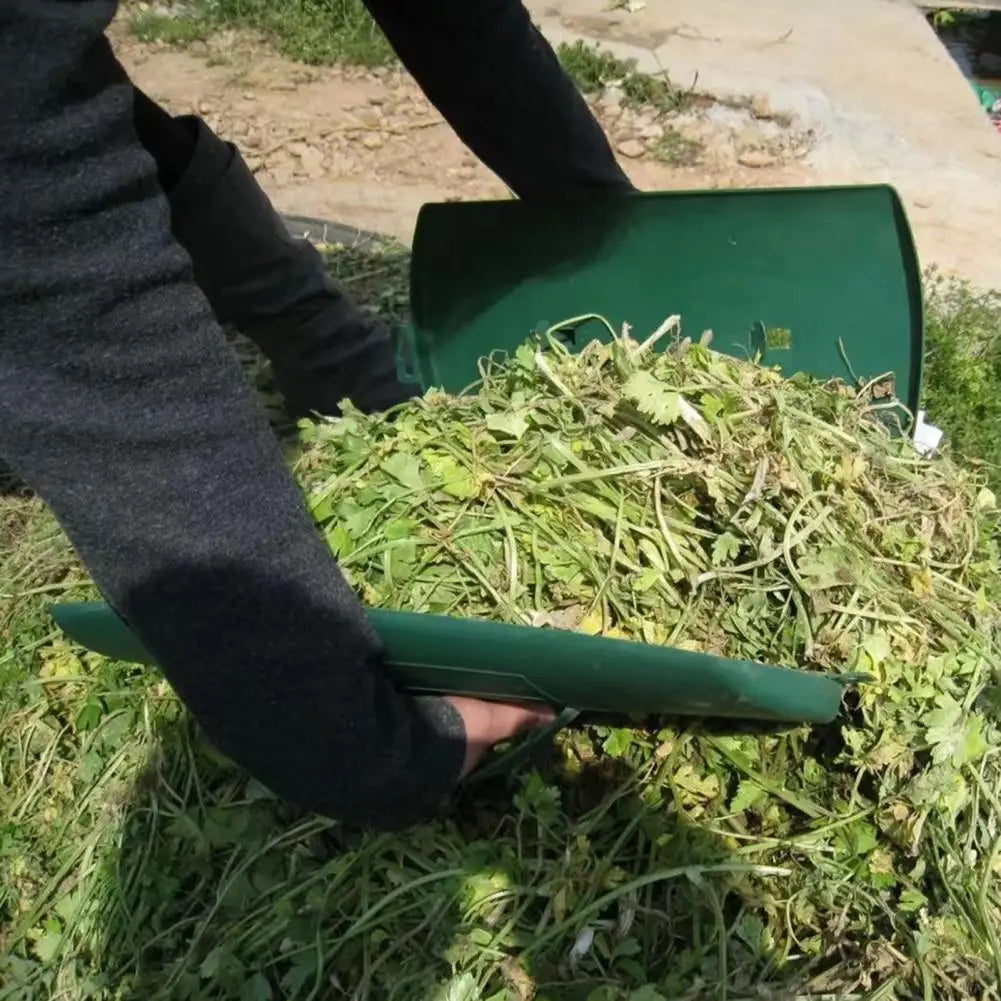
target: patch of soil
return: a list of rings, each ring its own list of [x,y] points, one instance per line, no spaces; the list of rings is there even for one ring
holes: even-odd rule
[[[111,29],[117,53],[136,84],[174,113],[197,113],[222,136],[236,144],[276,205],[283,212],[331,219],[409,241],[418,209],[427,201],[488,199],[507,196],[506,188],[458,139],[404,71],[308,67],[276,56],[259,38],[224,31],[183,51],[137,41],[121,23]],[[813,138],[758,97],[736,107],[699,97],[682,113],[659,115],[652,109],[628,109],[614,86],[590,102],[629,176],[644,190],[710,187],[764,186],[802,183],[809,178],[804,164]]]

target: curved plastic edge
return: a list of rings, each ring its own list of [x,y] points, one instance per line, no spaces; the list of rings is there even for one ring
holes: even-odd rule
[[[422,342],[418,324],[416,318],[425,315],[426,284],[421,278],[426,252],[428,216],[434,217],[436,203],[425,203],[419,210],[416,217],[411,245],[411,254],[408,279],[411,322],[410,340],[415,366],[419,371],[422,387],[425,391],[430,388],[436,377],[433,354],[427,351],[426,346]]]
[[[56,624],[70,639],[88,649],[114,660],[155,666],[155,659],[132,631],[110,606],[103,602],[60,603],[50,606],[50,611]]]
[[[523,699],[539,698],[553,705],[573,705],[582,711],[658,715],[691,715],[827,723],[840,712],[845,686],[842,677],[720,657],[705,653],[551,629],[537,629],[488,621],[373,609],[368,613],[385,646],[385,661],[404,686],[414,691],[430,680],[435,690],[489,697]]]
[[[397,376],[403,383],[417,384],[425,392],[428,388],[422,376],[420,364],[418,356],[414,329],[412,325],[400,324],[392,327],[391,332],[396,360]]]
[[[384,666],[402,688],[411,692],[458,694],[509,701],[537,701],[558,707],[575,706],[581,710],[623,714],[716,716],[792,722],[828,723],[839,713],[845,688],[855,678],[814,674],[787,668],[725,659],[706,654],[552,630],[533,629],[497,623],[372,609],[368,614],[384,645]],[[52,614],[62,630],[79,644],[115,659],[151,664],[156,662],[124,621],[104,602],[56,605]]]
[[[912,329],[912,356],[906,405],[915,419],[920,407],[924,368],[924,335],[926,322],[920,261],[912,228],[899,192],[892,185],[883,185],[890,195],[900,240],[901,255],[905,268],[908,291],[913,318]]]

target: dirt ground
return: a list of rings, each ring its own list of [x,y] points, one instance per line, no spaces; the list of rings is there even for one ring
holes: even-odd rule
[[[136,83],[175,114],[197,112],[222,136],[236,143],[277,207],[284,213],[324,218],[409,240],[419,206],[428,201],[481,199],[506,196],[506,187],[465,148],[404,72],[307,67],[282,59],[254,38],[225,32],[183,51],[137,41],[122,24],[112,32],[117,52]],[[807,163],[813,135],[788,118],[776,115],[763,96],[724,103],[700,97],[684,113],[659,116],[650,110],[622,108],[621,94],[612,88],[594,99],[594,108],[628,174],[644,190],[811,183]]]

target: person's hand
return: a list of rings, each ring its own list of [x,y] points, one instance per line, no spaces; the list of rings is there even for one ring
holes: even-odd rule
[[[554,719],[554,712],[546,706],[529,706],[492,702],[461,696],[449,696],[446,700],[457,710],[463,719],[466,735],[466,757],[460,778],[466,777],[493,745],[527,731],[543,727]]]

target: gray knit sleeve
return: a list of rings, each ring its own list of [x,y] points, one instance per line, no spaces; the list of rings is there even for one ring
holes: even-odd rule
[[[100,588],[159,660],[169,680],[215,745],[279,794],[306,808],[370,826],[396,827],[430,816],[457,779],[465,751],[461,717],[443,700],[412,700],[397,693],[378,670],[378,639],[314,527],[249,387],[192,279],[190,261],[170,236],[167,204],[156,185],[154,167],[132,132],[132,90],[102,35],[115,7],[104,0],[6,0],[0,7],[0,66],[4,66],[0,137],[0,452],[51,506]]]

